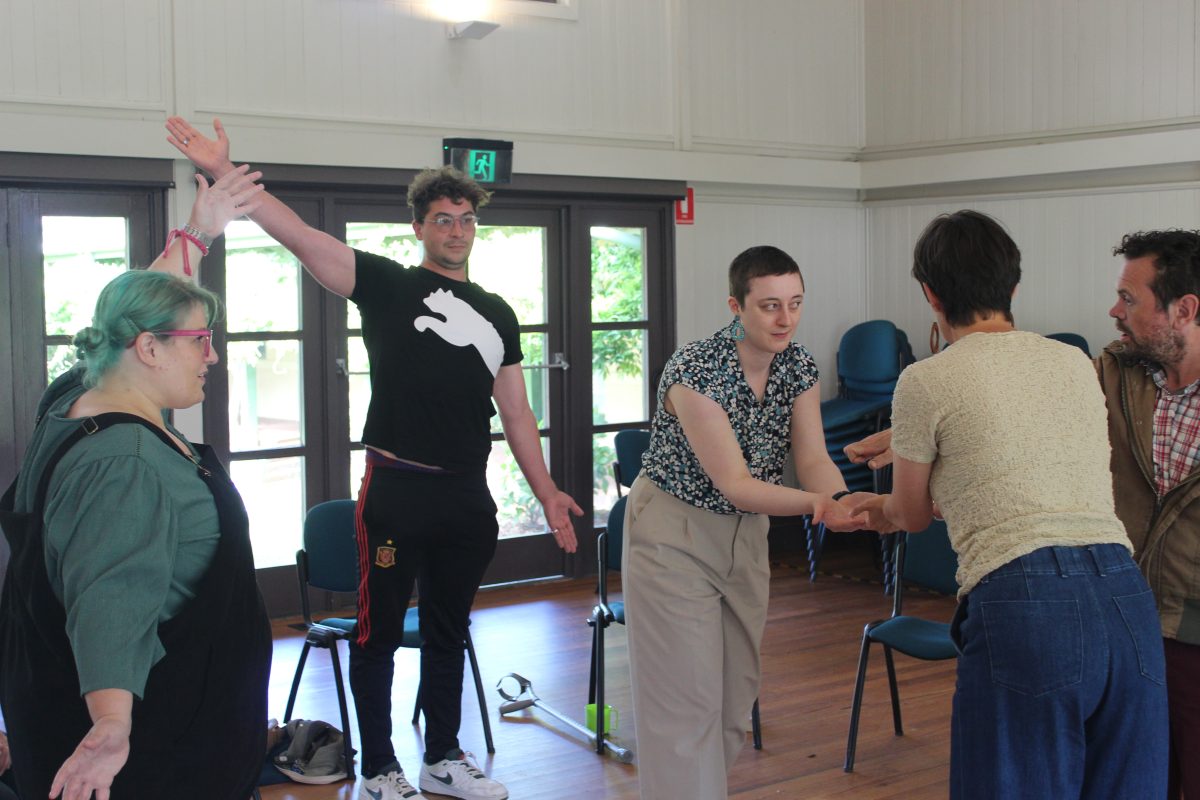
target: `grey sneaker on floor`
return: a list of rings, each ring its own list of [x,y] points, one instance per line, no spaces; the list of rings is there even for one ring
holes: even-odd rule
[[[423,793],[446,795],[471,800],[508,800],[508,791],[501,783],[486,776],[478,767],[472,755],[461,751],[448,754],[457,758],[446,758],[434,764],[423,764],[420,775],[420,786]]]
[[[418,792],[406,779],[402,770],[395,769],[371,778],[363,778],[358,795],[359,800],[418,800],[422,797]]]

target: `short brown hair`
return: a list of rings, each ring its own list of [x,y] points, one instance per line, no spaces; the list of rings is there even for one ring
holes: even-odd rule
[[[463,201],[469,202],[475,211],[487,204],[492,194],[453,166],[448,165],[443,167],[425,169],[416,176],[408,187],[407,200],[408,204],[413,210],[413,220],[421,223],[428,213],[430,205],[439,199],[446,198],[456,203]]]
[[[950,325],[961,327],[996,313],[1013,323],[1011,308],[1012,295],[1021,277],[1019,248],[999,223],[989,215],[965,208],[957,212],[937,216],[927,226],[914,247],[912,275],[917,281],[928,286],[941,302],[946,320]]]
[[[761,245],[746,249],[735,257],[729,266],[729,291],[731,296],[735,298],[739,306],[744,304],[752,279],[770,275],[798,274],[804,287],[804,279],[796,262],[784,251],[776,247],[768,245]]]

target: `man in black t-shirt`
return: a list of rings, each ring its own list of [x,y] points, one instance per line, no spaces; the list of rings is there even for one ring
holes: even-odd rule
[[[536,422],[526,396],[517,318],[505,300],[467,281],[465,270],[474,240],[478,210],[491,195],[451,167],[422,172],[408,188],[414,232],[425,248],[421,266],[405,268],[388,259],[359,251],[305,223],[289,208],[266,191],[252,220],[294,254],[321,285],[359,305],[370,363],[372,394],[362,439],[367,451],[367,469],[358,501],[357,534],[361,575],[356,634],[351,643],[350,676],[359,719],[362,753],[360,800],[398,800],[417,796],[396,759],[391,739],[391,691],[394,653],[402,639],[404,617],[417,579],[422,633],[420,701],[426,717],[426,752],[420,778],[421,790],[475,800],[502,800],[509,795],[502,784],[485,776],[458,745],[465,640],[471,603],[497,544],[498,524],[485,476],[494,399],[509,447],[542,507],[557,544],[569,553],[577,549],[571,516],[583,514],[575,502],[557,488],[546,469]],[[177,116],[168,120],[169,140],[198,167],[219,178],[232,168],[228,140],[219,121],[214,119],[215,142]]]

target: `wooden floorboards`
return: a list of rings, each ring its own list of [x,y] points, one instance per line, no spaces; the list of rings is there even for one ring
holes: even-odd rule
[[[877,582],[826,574],[810,584],[805,569],[778,563],[773,571],[770,613],[763,646],[762,722],[765,748],[756,752],[748,743],[730,779],[730,796],[742,800],[790,798],[853,798],[857,800],[921,800],[947,797],[950,707],[954,684],[954,662],[922,662],[896,655],[906,735],[893,736],[884,659],[876,647],[868,672],[855,773],[847,775],[842,770],[853,682],[863,624],[888,615],[891,606]],[[595,755],[580,738],[543,712],[525,711],[500,719],[495,683],[508,672],[524,674],[544,701],[581,720],[587,692],[590,631],[584,621],[594,600],[592,581],[580,580],[499,589],[480,593],[473,616],[473,635],[479,657],[497,753],[486,756],[478,707],[469,681],[463,699],[462,746],[478,754],[483,769],[507,785],[514,800],[546,800],[564,798],[637,798],[636,767]],[[412,779],[420,772],[421,732],[409,723],[416,683],[417,652],[399,651],[393,700],[394,738],[398,756]],[[618,739],[633,747],[635,726],[630,700],[624,630],[614,625],[608,638],[609,702],[619,709]],[[338,713],[327,652],[315,651],[309,662],[296,715],[337,723]],[[302,639],[299,633],[277,622],[270,709],[281,716]],[[321,788],[291,784],[263,788],[264,800],[355,799],[357,785],[346,782]],[[915,592],[906,595],[906,612],[948,622],[953,612],[954,599]]]

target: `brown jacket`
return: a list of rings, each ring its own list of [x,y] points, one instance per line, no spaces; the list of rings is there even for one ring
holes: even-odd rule
[[[1095,362],[1107,403],[1116,512],[1134,545],[1136,558],[1155,595],[1164,636],[1191,644],[1200,644],[1200,465],[1158,503],[1154,477],[1153,448],[1153,421],[1158,389],[1142,365],[1116,354],[1111,343]]]

